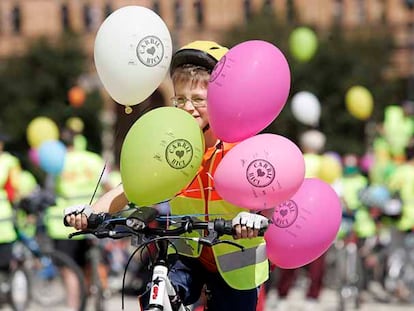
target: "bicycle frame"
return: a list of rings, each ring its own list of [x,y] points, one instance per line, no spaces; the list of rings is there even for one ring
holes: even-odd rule
[[[177,295],[175,289],[171,283],[168,277],[167,257],[168,255],[168,244],[164,241],[158,241],[157,244],[159,250],[158,253],[158,257],[152,273],[149,303],[146,311],[156,311],[160,310],[167,311],[173,311],[170,299],[170,297],[176,297]],[[185,311],[186,309],[181,302],[178,311]]]

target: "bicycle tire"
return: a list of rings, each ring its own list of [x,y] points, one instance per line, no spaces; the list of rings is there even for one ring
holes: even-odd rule
[[[92,304],[95,311],[105,311],[105,295],[103,285],[101,278],[101,275],[99,271],[102,259],[101,251],[98,245],[93,245],[89,251],[89,255],[88,257],[90,262],[91,276],[90,275],[92,284],[90,286],[90,295],[89,299],[92,300]]]
[[[339,249],[337,254],[338,274],[339,278],[338,291],[339,298],[338,307],[340,311],[348,309],[348,304],[351,304],[354,309],[359,309],[360,305],[360,295],[362,284],[362,271],[361,260],[358,255],[358,250],[356,244],[352,245],[348,244]]]
[[[22,311],[26,310],[29,305],[31,298],[31,292],[30,279],[28,271],[24,268],[20,266],[11,271],[9,282],[10,289],[8,295],[8,300],[12,309],[15,311]]]
[[[51,251],[46,251],[42,252],[42,259],[34,258],[37,262],[32,264],[30,276],[31,292],[34,303],[35,302],[43,307],[51,307],[55,308],[66,304],[67,297],[66,292],[66,287],[64,279],[60,271],[62,267],[63,267],[71,271],[76,278],[79,286],[79,311],[85,311],[87,299],[87,291],[83,272],[73,259],[64,253],[56,250]]]

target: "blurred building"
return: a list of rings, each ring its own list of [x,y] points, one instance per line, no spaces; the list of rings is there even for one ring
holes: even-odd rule
[[[321,28],[328,27],[336,23],[348,29],[356,27],[362,27],[367,24],[386,24],[394,30],[397,46],[395,53],[395,69],[398,74],[404,76],[408,75],[411,67],[407,65],[411,48],[413,48],[414,0],[258,0],[0,0],[0,57],[23,52],[28,40],[40,36],[55,37],[67,30],[72,30],[83,35],[86,50],[91,56],[93,52],[93,45],[96,32],[103,20],[113,11],[120,7],[128,5],[141,5],[153,9],[163,18],[170,30],[173,37],[173,42],[177,46],[194,39],[208,39],[219,40],[224,29],[247,22],[250,16],[263,8],[273,11],[279,19],[288,21],[294,17],[293,11],[299,16],[303,22]]]
[[[273,11],[279,20],[290,22],[298,15],[301,22],[322,29],[336,24],[349,30],[369,24],[379,25],[386,24],[392,29],[396,40],[396,47],[390,73],[403,77],[412,77],[414,73],[414,61],[412,56],[414,49],[414,0],[0,0],[0,57],[4,58],[8,56],[23,53],[29,41],[39,36],[57,37],[62,33],[70,30],[81,34],[84,42],[84,48],[90,58],[90,71],[80,78],[80,83],[90,87],[101,87],[93,63],[93,49],[96,32],[103,21],[114,10],[127,5],[139,5],[147,7],[158,13],[169,27],[175,48],[192,40],[205,39],[221,41],[220,37],[226,29],[246,23],[253,14],[263,9]],[[106,94],[108,110],[102,119],[114,123],[113,111],[119,116],[120,108],[113,108],[112,102]],[[157,100],[165,100],[171,96],[171,86],[165,82],[160,88]],[[138,104],[140,113],[151,107]],[[109,139],[105,138],[109,147],[113,144]]]

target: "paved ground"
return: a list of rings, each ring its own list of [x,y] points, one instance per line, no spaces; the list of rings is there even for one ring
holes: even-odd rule
[[[270,291],[267,297],[267,303],[264,311],[309,311],[313,310],[318,311],[335,311],[339,310],[337,297],[335,291],[326,289],[322,292],[319,302],[310,302],[305,300],[303,295],[304,291],[300,288],[295,288],[291,293],[286,301],[282,302],[278,301],[277,295],[274,291]],[[360,306],[359,311],[405,311],[414,310],[414,305],[404,305],[396,303],[378,303],[367,297],[367,301]],[[108,300],[108,311],[117,310],[121,310],[121,296],[114,296]],[[127,297],[124,311],[137,311],[135,298]],[[345,310],[356,310],[354,307],[348,306]]]
[[[287,300],[282,302],[278,298],[274,290],[270,290],[267,296],[266,306],[264,311],[310,311],[314,310],[319,311],[337,311],[339,310],[336,292],[330,289],[324,289],[318,302],[310,302],[304,299],[304,290],[298,285],[290,294]],[[414,305],[394,303],[379,303],[374,301],[371,296],[367,296],[366,301],[361,304],[359,311],[403,311],[414,310]],[[137,301],[135,297],[127,296],[125,298],[125,306],[122,310],[121,300],[121,296],[117,294],[110,297],[106,302],[106,311],[115,311],[120,310],[131,311],[135,311],[139,310],[137,306]],[[33,306],[28,309],[28,311],[37,311],[50,310],[37,306]],[[11,311],[10,307],[5,306],[0,308],[0,310]],[[351,306],[347,306],[346,310],[357,310]],[[70,311],[68,310],[53,308],[54,311]],[[87,310],[90,311],[94,311],[91,305]]]
[[[267,297],[266,307],[264,311],[306,311],[310,310],[325,311],[335,311],[339,310],[339,305],[337,295],[335,291],[327,289],[324,290],[321,295],[318,302],[304,300],[304,291],[297,287],[288,297],[286,301],[279,302],[277,295],[274,291],[270,291]],[[381,303],[375,302],[368,294],[366,300],[366,301],[362,303],[359,309],[356,309],[349,301],[345,310],[375,311],[393,311],[414,310],[414,305],[394,303]]]

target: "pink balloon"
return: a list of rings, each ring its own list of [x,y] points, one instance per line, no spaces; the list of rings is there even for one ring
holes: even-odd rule
[[[39,166],[40,161],[39,158],[38,150],[35,148],[30,148],[28,152],[28,156],[31,162],[37,166]]]
[[[359,165],[361,170],[365,173],[368,173],[371,169],[374,164],[375,158],[373,153],[368,152],[364,154],[360,159]]]
[[[299,148],[292,142],[288,139],[282,136],[274,134],[261,134],[247,139],[241,142],[231,149],[224,157],[218,166],[214,175],[214,181],[216,190],[223,199],[235,205],[253,210],[259,210],[272,208],[291,197],[297,191],[304,179],[305,169],[304,158]]]
[[[214,68],[208,87],[208,108],[210,125],[214,133],[222,140],[226,142],[239,142],[258,133],[271,123],[279,114],[286,103],[290,88],[290,71],[288,63],[282,52],[274,45],[265,41],[253,40],[241,43],[231,48]]]
[[[306,178],[299,189],[292,198],[278,205],[273,214],[273,222],[269,227],[265,234],[267,253],[269,260],[277,266],[286,269],[297,268],[305,265],[316,259],[328,249],[336,237],[341,223],[342,212],[339,198],[334,190],[328,183],[316,178]]]

